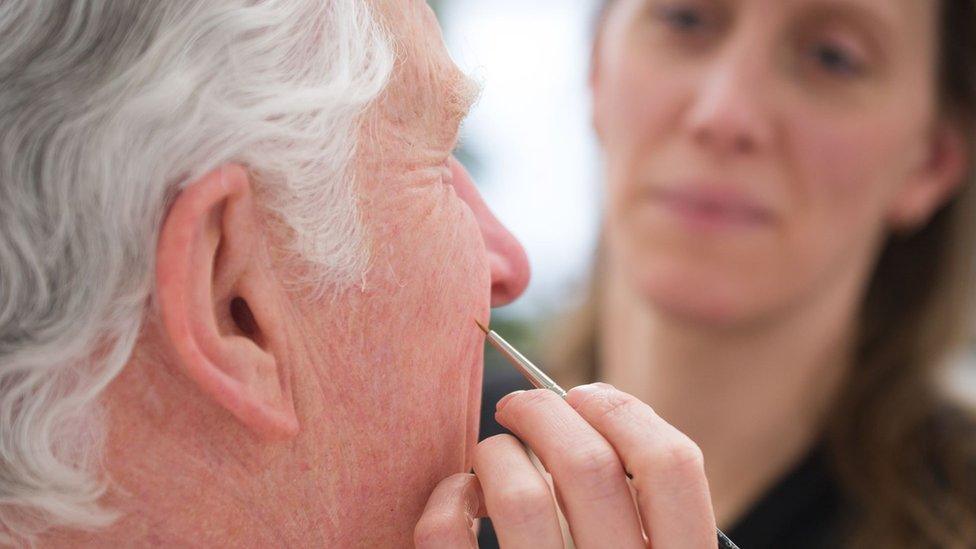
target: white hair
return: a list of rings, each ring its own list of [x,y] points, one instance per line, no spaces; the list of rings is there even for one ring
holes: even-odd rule
[[[50,527],[94,529],[111,523],[115,515],[97,504],[105,488],[99,469],[103,433],[97,399],[130,357],[153,286],[155,245],[164,211],[182,186],[227,162],[246,165],[270,208],[293,232],[292,252],[336,285],[357,280],[366,262],[351,163],[364,110],[385,89],[395,60],[390,40],[363,0],[5,0],[0,3],[0,251],[0,528],[10,540],[28,541]]]

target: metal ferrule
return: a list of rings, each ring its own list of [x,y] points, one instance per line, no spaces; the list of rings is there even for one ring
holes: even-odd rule
[[[519,369],[522,374],[537,388],[550,390],[563,398],[568,394],[555,382],[517,350],[493,331],[488,334],[488,341],[515,366]]]

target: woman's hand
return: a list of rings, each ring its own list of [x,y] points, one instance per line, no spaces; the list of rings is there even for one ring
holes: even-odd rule
[[[577,547],[634,547],[715,549],[716,527],[700,449],[685,435],[667,423],[643,402],[604,383],[575,387],[564,400],[546,389],[512,393],[497,404],[496,419],[531,448],[551,475],[559,503]],[[508,548],[562,548],[563,541],[554,499],[542,474],[535,467],[518,439],[502,434],[479,443],[474,460],[474,475],[457,474],[441,482],[431,496],[414,534],[417,547],[477,547],[471,528],[476,516],[490,516],[501,546]]]

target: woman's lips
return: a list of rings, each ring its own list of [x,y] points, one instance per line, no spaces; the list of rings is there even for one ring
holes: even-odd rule
[[[649,200],[690,228],[705,231],[758,228],[773,224],[774,218],[772,211],[740,191],[718,188],[676,186],[672,188],[657,187],[649,189],[646,195]]]

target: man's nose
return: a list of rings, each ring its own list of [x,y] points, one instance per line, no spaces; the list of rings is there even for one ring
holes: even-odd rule
[[[468,204],[479,224],[487,250],[491,273],[491,307],[497,307],[505,305],[513,301],[523,293],[529,281],[530,271],[525,251],[517,240],[495,217],[483,201],[466,169],[452,156],[449,163],[452,174],[452,183],[458,196]]]
[[[703,71],[698,81],[694,99],[686,115],[685,121],[693,139],[699,146],[718,156],[733,156],[756,153],[769,145],[774,133],[762,94],[767,80],[762,66],[755,53],[741,48],[717,59]]]

